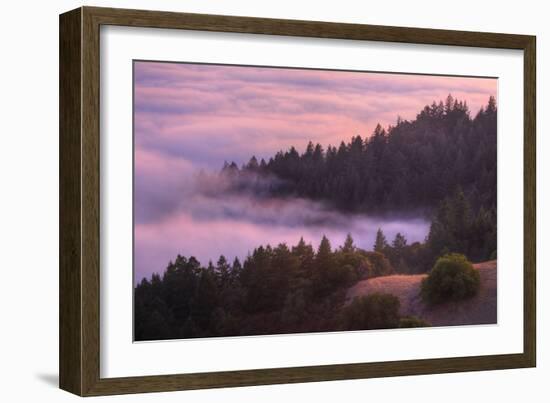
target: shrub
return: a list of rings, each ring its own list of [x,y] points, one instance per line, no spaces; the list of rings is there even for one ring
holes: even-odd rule
[[[423,300],[431,304],[436,304],[448,301],[456,301],[472,297],[477,294],[480,286],[480,279],[479,272],[473,268],[472,264],[468,261],[464,255],[453,253],[440,257],[426,278],[422,281],[421,290],[421,295]]]
[[[402,317],[400,320],[399,327],[402,328],[412,328],[423,327],[427,327],[431,326],[429,322],[424,321],[424,320],[414,316],[409,316],[407,317]]]
[[[390,294],[384,294],[374,293],[369,295],[355,298],[352,303],[343,309],[342,314],[342,323],[344,330],[361,330],[374,329],[397,328],[399,325],[399,311],[400,303],[398,298]]]

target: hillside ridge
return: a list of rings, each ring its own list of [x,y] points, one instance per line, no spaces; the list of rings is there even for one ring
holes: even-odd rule
[[[401,306],[400,310],[401,316],[416,316],[428,322],[433,326],[442,326],[482,324],[497,324],[497,260],[474,264],[474,268],[478,270],[480,274],[481,284],[479,293],[475,297],[462,301],[445,303],[435,306],[429,306],[422,301],[420,295],[420,284],[427,274],[405,275],[391,275],[362,280],[349,289],[346,296],[346,303],[350,302],[356,297],[367,295],[373,293],[387,293],[392,294],[399,298]]]

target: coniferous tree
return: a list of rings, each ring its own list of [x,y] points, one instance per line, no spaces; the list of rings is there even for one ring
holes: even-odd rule
[[[231,267],[227,261],[225,257],[226,256],[221,255],[218,261],[215,269],[220,279],[221,284],[226,284],[229,280],[230,273]]]
[[[392,242],[392,248],[396,249],[397,250],[403,250],[407,245],[407,241],[405,237],[405,236],[398,232]]]
[[[330,242],[327,237],[323,235],[316,254],[315,259],[314,277],[313,280],[315,284],[315,292],[317,296],[325,296],[330,290],[330,285],[329,281],[334,264],[332,251]]]
[[[242,265],[238,257],[235,257],[231,268],[231,272],[233,276],[239,276],[241,271],[242,271]]]
[[[377,231],[375,243],[373,247],[373,250],[377,252],[382,253],[385,251],[388,246],[388,244],[385,236],[380,227]]]
[[[314,268],[315,253],[311,244],[306,244],[302,236],[297,245],[292,248],[292,254],[298,259],[299,263],[299,271],[297,276],[304,278],[309,278]]]
[[[342,252],[347,253],[353,253],[356,249],[353,238],[350,233],[348,233],[344,242],[344,244],[341,249]]]

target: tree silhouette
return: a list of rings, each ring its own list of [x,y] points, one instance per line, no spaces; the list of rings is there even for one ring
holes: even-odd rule
[[[388,246],[388,244],[385,236],[381,228],[378,228],[376,236],[375,245],[374,243],[373,249],[374,251],[382,253],[385,251]]]

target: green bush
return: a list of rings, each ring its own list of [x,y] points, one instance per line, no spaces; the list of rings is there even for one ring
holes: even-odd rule
[[[384,294],[374,293],[369,295],[355,298],[352,303],[343,309],[342,314],[342,320],[343,330],[359,330],[376,329],[395,328],[399,327],[399,311],[400,303],[398,298],[390,294]]]
[[[426,302],[432,304],[436,304],[448,301],[456,301],[472,297],[477,294],[480,286],[480,278],[479,273],[467,259],[464,255],[453,253],[440,257],[426,278],[422,281],[421,290],[422,299]]]
[[[412,328],[423,327],[427,327],[431,326],[429,322],[424,321],[424,320],[414,316],[410,316],[406,317],[401,317],[399,327],[402,328]]]

